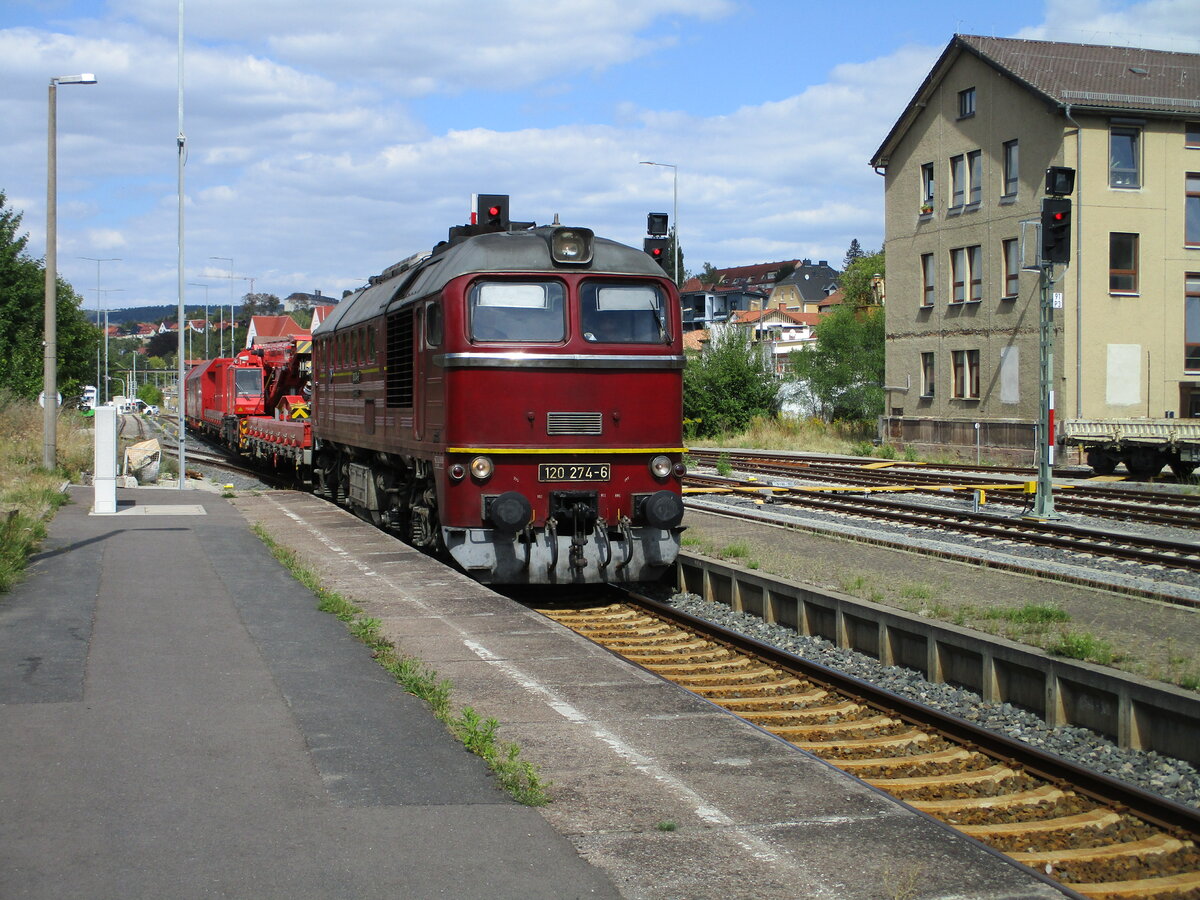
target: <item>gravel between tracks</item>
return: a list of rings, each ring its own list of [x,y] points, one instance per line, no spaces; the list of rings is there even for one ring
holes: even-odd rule
[[[1174,680],[1181,673],[1200,674],[1200,610],[1044,579],[872,545],[839,537],[779,528],[689,509],[685,517],[687,550],[717,556],[792,580],[843,592],[1037,645],[1063,632],[1085,633],[1109,644],[1115,652],[1114,665],[1147,677]],[[838,648],[830,643],[690,595],[676,595],[668,601],[683,610],[926,703],[1192,807],[1200,808],[1200,772],[1190,764],[1155,753],[1127,750],[1084,728],[1047,726],[1039,717],[1008,704],[985,704],[979,694],[953,686],[929,682],[917,671],[883,665],[865,654]],[[1034,551],[1048,571],[1084,568],[1095,577],[1158,583],[1160,573],[1109,564],[1094,565],[1076,554]],[[1032,603],[1058,607],[1070,617],[1067,623],[1025,627],[1009,625],[995,615]],[[1010,555],[1011,547],[987,549],[979,540],[937,534],[936,541],[973,554]],[[856,519],[820,517],[821,527],[866,537],[877,530]],[[901,527],[883,526],[884,537],[917,545],[932,538]],[[1200,597],[1198,578],[1169,578],[1171,589]],[[783,507],[757,506],[742,498],[733,503],[773,514]],[[1021,547],[1016,554],[1030,559]],[[1141,531],[1121,524],[1121,530]]]

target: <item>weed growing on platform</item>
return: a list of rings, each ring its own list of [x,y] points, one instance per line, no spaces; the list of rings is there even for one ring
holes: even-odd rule
[[[986,618],[1000,619],[1017,625],[1039,625],[1070,621],[1070,616],[1066,611],[1054,606],[1034,603],[1028,603],[1020,607],[990,609],[981,614]]]
[[[674,832],[677,828],[677,823],[671,820],[666,820],[659,822],[656,826],[657,830],[664,832]]]
[[[276,543],[260,525],[254,525],[253,530],[273,554],[297,580],[317,596],[319,609],[335,616],[345,623],[352,634],[370,648],[376,661],[392,675],[404,690],[425,701],[435,715],[466,748],[483,759],[503,789],[520,803],[532,806],[545,805],[549,800],[549,783],[542,780],[535,765],[521,758],[518,744],[499,739],[496,734],[500,725],[495,718],[480,716],[472,707],[465,707],[456,715],[451,704],[452,684],[421,660],[398,653],[394,645],[381,634],[381,620],[363,615],[360,607],[338,594],[323,587],[315,574],[299,563],[295,552]]]
[[[1051,642],[1046,648],[1051,654],[1073,659],[1088,661],[1106,665],[1113,663],[1117,658],[1113,648],[1109,642],[1088,633],[1075,633],[1063,631],[1057,641]]]

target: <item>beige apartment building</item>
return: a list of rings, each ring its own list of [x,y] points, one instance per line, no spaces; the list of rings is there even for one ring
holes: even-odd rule
[[[1039,292],[1037,223],[1049,165],[1076,169],[1070,264],[1054,266],[1054,383],[1056,418],[1200,417],[1200,55],[1149,50],[955,35],[871,161],[884,176],[888,291],[884,435],[904,444],[1007,450],[1014,459],[1032,461],[1039,407]]]

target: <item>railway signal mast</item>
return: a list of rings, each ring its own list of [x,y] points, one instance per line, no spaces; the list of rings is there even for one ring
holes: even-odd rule
[[[1054,508],[1052,477],[1055,443],[1053,371],[1054,309],[1062,307],[1061,293],[1053,293],[1055,263],[1070,264],[1070,254],[1072,201],[1069,196],[1074,188],[1075,170],[1068,167],[1052,166],[1046,170],[1046,193],[1041,206],[1039,267],[1040,281],[1039,352],[1039,378],[1041,405],[1038,434],[1038,474],[1036,498],[1032,514],[1036,519],[1058,518]]]

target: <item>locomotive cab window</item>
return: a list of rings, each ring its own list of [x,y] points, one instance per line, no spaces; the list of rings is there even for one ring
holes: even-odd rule
[[[262,392],[262,370],[257,368],[243,368],[235,370],[235,389],[238,397],[260,396]]]
[[[583,285],[580,296],[581,308],[581,328],[584,338],[589,342],[612,343],[670,343],[670,339],[663,294],[656,284],[609,284],[589,282]]]
[[[472,286],[469,302],[470,335],[473,341],[554,342],[563,340],[565,333],[565,306],[563,285],[557,282],[483,282]]]

